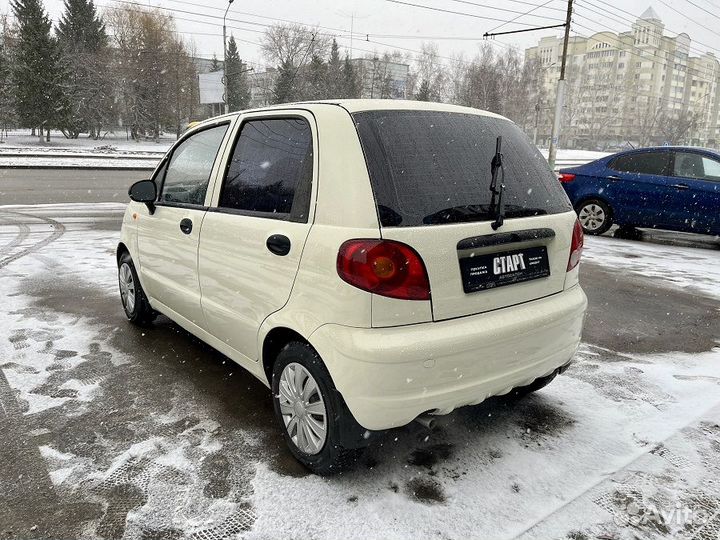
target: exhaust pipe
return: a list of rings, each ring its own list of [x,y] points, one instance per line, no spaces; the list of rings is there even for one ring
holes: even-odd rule
[[[432,430],[436,426],[436,421],[435,417],[428,414],[423,414],[415,418],[415,422],[419,423],[427,429]]]

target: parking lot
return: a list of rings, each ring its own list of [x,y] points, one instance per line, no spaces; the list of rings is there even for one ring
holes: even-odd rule
[[[145,330],[127,323],[118,299],[114,256],[124,204],[112,191],[97,197],[89,190],[79,190],[72,199],[50,182],[37,191],[57,190],[59,204],[29,206],[18,194],[2,199],[19,205],[0,208],[0,367],[0,537],[9,538],[410,538],[718,538],[720,525],[720,244],[718,239],[652,232],[637,242],[605,237],[587,238],[580,278],[590,301],[583,342],[572,367],[544,390],[519,402],[497,399],[441,417],[433,431],[416,424],[390,432],[367,452],[354,471],[327,479],[306,474],[287,451],[273,417],[269,391],[254,378],[162,316]]]

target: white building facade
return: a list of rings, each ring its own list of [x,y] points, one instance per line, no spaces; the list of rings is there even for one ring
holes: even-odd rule
[[[652,8],[648,8],[625,33],[601,32],[588,37],[571,37],[568,44],[567,91],[563,119],[561,146],[593,149],[606,149],[624,145],[673,144],[689,144],[717,147],[720,142],[718,88],[720,81],[720,64],[712,53],[691,56],[691,38],[685,33],[674,36],[665,35],[663,22]],[[537,98],[539,144],[547,144],[562,51],[563,38],[544,36],[536,46],[526,50],[526,60],[538,62],[542,74],[538,83]]]

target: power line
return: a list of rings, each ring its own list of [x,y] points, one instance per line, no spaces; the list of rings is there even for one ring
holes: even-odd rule
[[[496,17],[489,17],[470,13],[451,10],[407,2],[400,0],[384,0],[388,2],[412,7],[439,12],[464,16],[485,20],[488,20],[498,22],[506,22],[505,19],[501,19]],[[533,15],[536,17],[557,21],[557,19],[539,15]],[[534,24],[518,22],[517,24],[520,24],[524,26],[537,26]],[[498,8],[492,8],[495,9],[501,9],[504,11],[509,11],[514,13],[518,13],[517,11]]]
[[[699,22],[694,20],[690,17],[681,11],[675,8],[668,4],[663,0],[657,0],[664,5],[676,13],[696,24],[702,28],[709,31],[720,38],[720,35],[712,29],[704,25]]]
[[[493,33],[500,28],[515,21],[520,18],[531,13],[536,10],[544,7],[556,0],[548,0],[544,4],[538,5],[527,11],[518,15],[512,19],[497,26],[491,29],[484,34],[489,34]],[[454,0],[460,2],[464,2],[467,0]]]
[[[640,16],[611,4],[605,0],[582,0],[582,3],[588,3],[600,9],[612,9],[630,16],[634,18],[634,20],[626,19],[633,24],[640,18]],[[718,50],[714,47],[706,44],[699,41],[695,40],[695,43],[704,47],[706,47],[710,50]],[[670,32],[677,34],[683,33],[672,29],[665,24],[665,28]],[[600,2],[604,6],[599,6],[593,2]]]
[[[596,7],[599,9],[605,9],[586,0],[584,0],[580,5],[582,9],[590,11],[595,14],[605,17],[621,24],[628,23],[633,26],[639,18],[637,16],[634,20],[623,16],[607,12],[599,11],[588,6]],[[720,49],[704,44],[698,41],[693,42],[703,46],[707,49],[706,51],[693,46],[688,47],[689,51],[694,52],[699,55],[704,55],[708,50],[713,51],[720,53]],[[667,28],[668,31],[673,32],[673,30]]]
[[[710,15],[716,18],[720,19],[720,16],[699,5],[695,3],[691,0],[687,0],[690,4]]]
[[[451,1],[459,3],[471,5],[479,7],[497,9],[493,6],[489,6],[487,5],[469,1],[470,0],[449,0]],[[507,1],[516,3],[524,5],[540,7],[545,7],[546,3],[542,6],[538,6],[532,2],[520,0],[505,0]],[[552,6],[550,7],[546,7],[546,9],[557,11],[565,13],[565,8],[561,8]],[[557,0],[550,0],[555,1]]]

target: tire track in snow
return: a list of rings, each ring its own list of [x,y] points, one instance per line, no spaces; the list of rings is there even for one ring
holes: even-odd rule
[[[46,237],[32,245],[22,249],[14,254],[0,258],[0,268],[4,267],[10,263],[32,253],[37,251],[61,237],[65,231],[65,226],[59,222],[50,218],[18,212],[6,211],[2,211],[5,213],[32,219],[36,219],[46,223],[53,227],[53,231],[51,235]],[[15,246],[19,245],[22,240],[18,240],[22,232],[17,237]],[[30,229],[24,224],[27,229],[26,237],[29,235]]]
[[[8,224],[16,226],[18,229],[18,234],[7,244],[0,248],[0,253],[9,253],[23,242],[30,235],[30,228],[27,224],[10,219],[6,216],[0,216],[0,220]]]

